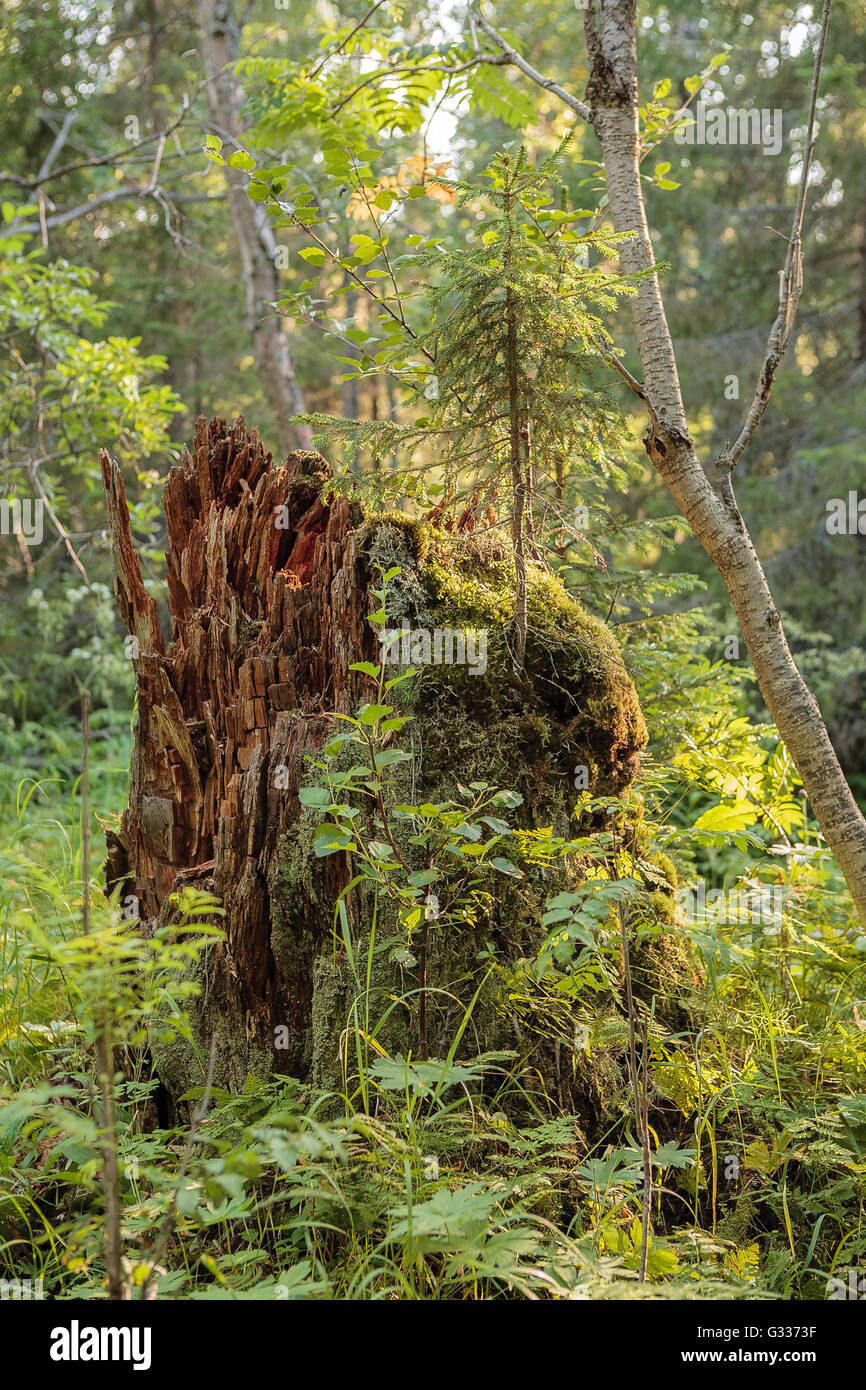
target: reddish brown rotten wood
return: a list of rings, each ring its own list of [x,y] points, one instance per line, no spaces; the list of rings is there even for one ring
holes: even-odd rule
[[[103,452],[101,461],[114,548],[117,596],[125,626],[139,641],[133,650],[139,703],[129,800],[118,834],[109,837],[108,877],[138,897],[143,918],[159,918],[171,890],[194,881],[212,885],[225,907],[226,942],[208,975],[210,1000],[231,1013],[240,1029],[266,1046],[276,1024],[294,1016],[300,1031],[305,1027],[303,999],[292,999],[272,953],[270,900],[282,831],[298,814],[297,787],[308,771],[304,756],[321,743],[329,726],[325,711],[346,711],[361,698],[360,677],[348,667],[375,654],[374,635],[366,620],[366,580],[353,538],[351,505],[342,498],[323,504],[320,487],[329,474],[321,455],[298,451],[280,467],[241,417],[234,424],[198,419],[193,447],[170,472],[164,492],[171,641],[166,651],[154,602],[146,592],[132,538],[123,480],[118,465]],[[326,860],[320,870],[333,899],[344,871],[338,860]]]

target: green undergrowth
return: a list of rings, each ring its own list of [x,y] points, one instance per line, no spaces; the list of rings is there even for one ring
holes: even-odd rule
[[[460,792],[453,769],[421,760],[411,804],[410,761],[393,762],[394,843],[441,867],[442,881],[432,885],[427,868],[397,877],[393,850],[357,819],[354,856],[369,914],[335,912],[333,937],[316,962],[322,1021],[313,1034],[314,1080],[251,1072],[234,1092],[208,1082],[209,1056],[190,1033],[191,965],[219,934],[218,904],[189,890],[178,898],[173,928],[147,938],[91,885],[91,937],[81,935],[82,867],[74,759],[3,803],[2,956],[3,1006],[0,1087],[0,1278],[41,1280],[49,1298],[107,1296],[105,1142],[93,1057],[100,1030],[111,1030],[123,1285],[130,1296],[202,1299],[818,1299],[842,1297],[866,1264],[866,939],[791,789],[789,764],[739,729],[715,736],[687,766],[648,776],[640,790],[583,799],[565,776],[527,777],[525,794],[483,777]],[[311,771],[297,875],[340,844],[346,813],[331,795],[338,785],[348,811],[362,779],[345,780],[355,754],[341,747]],[[496,596],[447,599],[472,557],[433,541],[395,600],[476,622],[495,612]],[[428,963],[442,950],[442,992],[428,1002],[426,1050],[420,1047],[417,960],[430,886],[442,893],[472,865],[462,899],[429,926]],[[780,889],[777,914],[691,917],[682,906],[698,875],[727,890]],[[197,1075],[170,1118],[150,1061],[155,1043],[176,1039],[191,1046]],[[107,819],[124,797],[112,738],[92,748],[92,791]],[[424,723],[424,678],[398,686],[403,733]],[[704,800],[685,817],[668,812],[681,774]],[[495,767],[490,719],[478,719],[477,769]],[[531,655],[540,670],[556,640],[577,653],[552,622]],[[628,1059],[634,1046],[646,1100],[646,1124],[636,1112]],[[731,736],[755,807],[748,822],[742,785],[731,785]],[[640,1129],[646,1132],[653,1190],[645,1202]],[[359,711],[351,738],[393,717]],[[766,831],[760,806],[789,832],[788,849]],[[388,962],[388,990],[370,989],[376,967]],[[646,1279],[639,1279],[643,1217],[647,1219]],[[577,616],[583,650],[594,627]],[[472,585],[488,587],[476,554]]]

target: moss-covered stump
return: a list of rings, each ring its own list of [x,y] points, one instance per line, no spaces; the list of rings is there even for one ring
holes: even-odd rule
[[[539,569],[529,569],[527,665],[519,674],[512,665],[514,560],[501,538],[439,532],[400,515],[370,516],[344,498],[322,499],[328,465],[315,453],[295,453],[280,468],[242,420],[198,422],[193,451],[171,470],[165,490],[171,635],[167,645],[138,570],[120,471],[102,456],[121,612],[134,643],[138,706],[128,808],[109,842],[108,880],[138,898],[145,919],[168,919],[170,892],[188,884],[211,888],[224,902],[226,942],[210,949],[192,1014],[199,1055],[217,1038],[216,1081],[233,1088],[251,1073],[286,1072],[340,1090],[347,1029],[359,989],[334,929],[334,905],[352,870],[341,854],[318,859],[312,849],[318,815],[300,803],[298,792],[316,776],[309,761],[334,729],[336,713],[352,713],[370,698],[369,678],[350,667],[380,657],[376,630],[368,620],[380,567],[401,567],[389,590],[389,624],[415,633],[474,630],[486,633],[486,659],[464,664],[426,663],[409,687],[412,719],[400,736],[415,757],[404,765],[395,800],[460,802],[460,785],[480,782],[521,793],[515,827],[568,835],[579,792],[622,793],[634,779],[647,734],[633,687],[612,632],[568,597],[559,582]],[[425,1004],[429,1055],[445,1056],[482,979],[459,1055],[501,1050],[517,1055],[520,1085],[568,1106],[575,1082],[567,1027],[547,1033],[535,1024],[527,969],[543,941],[543,903],[568,881],[567,870],[541,870],[517,882],[490,870],[458,926],[433,923],[427,941]],[[412,961],[382,949],[361,1012],[372,1028],[387,1014],[377,1039],[392,1055],[419,1052],[418,975]],[[202,1080],[195,1049],[177,1044],[156,1054],[157,1070],[174,1096]],[[354,921],[363,944],[370,921]],[[382,915],[379,940],[394,926]]]

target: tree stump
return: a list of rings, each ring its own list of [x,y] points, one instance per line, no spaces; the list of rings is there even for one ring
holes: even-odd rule
[[[209,888],[223,900],[225,941],[207,949],[191,1019],[202,1052],[217,1038],[216,1081],[231,1088],[278,1071],[339,1090],[343,1035],[351,1012],[353,982],[334,932],[335,902],[352,872],[344,854],[318,859],[311,848],[317,817],[297,796],[311,776],[309,759],[333,731],[335,713],[351,713],[370,699],[370,678],[349,668],[380,657],[370,587],[379,580],[375,563],[400,567],[388,621],[415,629],[482,628],[488,633],[486,671],[430,663],[413,683],[405,746],[414,753],[401,799],[459,802],[460,785],[479,780],[521,793],[515,825],[570,834],[580,766],[595,793],[621,793],[635,778],[646,732],[634,689],[610,630],[566,596],[558,581],[534,568],[530,576],[528,662],[520,675],[512,667],[513,557],[504,539],[410,522],[403,514],[367,515],[357,502],[328,494],[329,468],[319,454],[300,450],[279,466],[241,417],[234,423],[198,420],[193,449],[171,470],[164,488],[170,640],[164,641],[156,605],[143,585],[119,466],[102,453],[120,613],[131,637],[138,697],[128,807],[108,841],[107,882],[138,899],[143,919],[170,920],[169,894],[186,884]],[[541,871],[516,883],[494,872],[464,925],[432,932],[426,960],[429,1053],[444,1056],[482,976],[487,979],[461,1046],[464,1056],[496,1048],[512,1050],[560,1101],[571,1072],[556,1049],[539,1042],[505,987],[542,943],[544,902],[563,883]],[[379,955],[374,983],[375,1006],[403,996],[382,1037],[404,1055],[418,1050],[418,976],[412,967]],[[156,1053],[156,1069],[173,1096],[203,1080],[193,1048],[177,1043]]]

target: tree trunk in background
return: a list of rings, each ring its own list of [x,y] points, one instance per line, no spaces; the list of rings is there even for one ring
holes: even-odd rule
[[[224,168],[230,211],[240,253],[246,304],[246,321],[263,390],[275,418],[278,447],[283,455],[296,448],[309,448],[312,433],[307,426],[290,425],[290,417],[304,413],[305,405],[281,318],[270,306],[279,299],[279,277],[275,262],[277,243],[264,206],[252,202],[247,195],[248,180],[243,171]],[[242,148],[241,113],[244,95],[233,68],[240,55],[240,32],[232,0],[197,0],[202,52],[214,132],[237,148]]]
[[[866,823],[847,784],[815,700],[796,667],[764,573],[729,486],[714,490],[700,462],[689,431],[681,394],[676,360],[657,275],[643,281],[632,304],[632,318],[644,375],[643,383],[652,422],[646,443],[652,461],[724,581],[739,620],[763,698],[792,757],[824,835],[837,860],[860,915],[866,921]],[[625,272],[643,271],[655,264],[640,179],[637,59],[634,0],[590,0],[584,17],[591,71],[587,94],[602,152],[613,224],[617,232],[636,231],[637,237],[620,249]]]
[[[192,453],[171,469],[164,491],[171,640],[165,644],[154,603],[143,586],[119,467],[103,452],[101,463],[113,542],[116,588],[122,618],[132,637],[138,699],[128,807],[108,841],[107,883],[136,898],[143,921],[172,921],[171,894],[188,884],[212,891],[223,900],[226,941],[209,949],[190,1011],[200,1057],[217,1038],[216,1084],[238,1087],[248,1076],[285,1072],[330,1090],[340,1088],[341,1042],[357,997],[390,1054],[445,1057],[478,990],[461,1052],[507,1050],[516,1060],[522,1086],[571,1103],[584,1054],[574,1054],[574,1019],[566,999],[544,1030],[522,1017],[521,991],[504,987],[546,940],[545,903],[566,882],[557,865],[516,879],[491,868],[472,870],[483,893],[470,915],[419,929],[418,962],[389,952],[407,938],[382,899],[375,938],[389,947],[377,953],[369,990],[354,977],[334,922],[336,902],[351,873],[344,854],[316,857],[312,845],[319,814],[300,803],[298,790],[320,778],[308,759],[332,733],[346,730],[332,715],[355,712],[371,698],[371,680],[350,665],[378,659],[376,631],[369,621],[378,566],[401,571],[389,587],[389,619],[426,630],[478,628],[477,593],[492,591],[485,671],[472,673],[458,663],[426,666],[408,693],[410,722],[397,739],[412,756],[391,775],[395,802],[460,804],[461,787],[477,782],[520,793],[524,803],[508,817],[516,827],[568,835],[579,796],[573,770],[584,765],[599,795],[622,792],[636,777],[647,730],[620,652],[610,630],[558,590],[572,620],[537,637],[556,581],[530,568],[533,622],[527,647],[528,682],[513,673],[503,613],[511,608],[505,537],[435,534],[402,516],[366,517],[358,503],[321,497],[328,465],[313,451],[296,451],[279,467],[245,423],[199,420]],[[175,1098],[204,1079],[192,1048],[180,1042],[155,1050],[156,1069]],[[355,948],[365,960],[373,916],[371,896],[357,887],[346,901]],[[394,821],[409,861],[424,868],[427,851],[412,844],[412,821]],[[646,946],[664,953],[679,949],[672,931]]]

